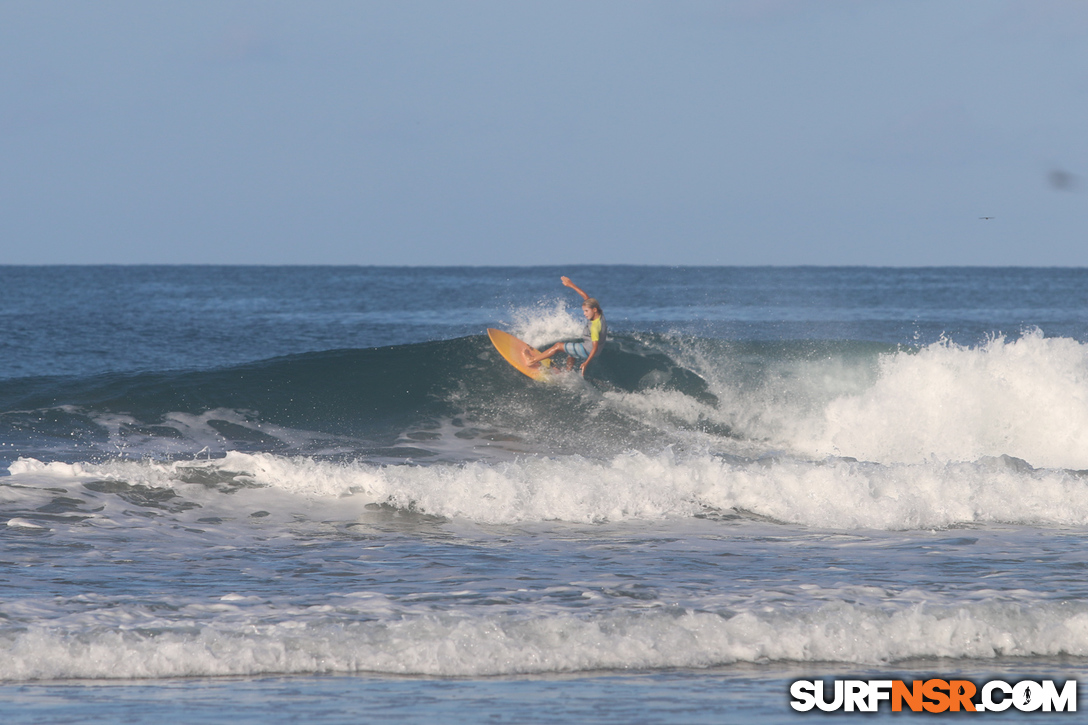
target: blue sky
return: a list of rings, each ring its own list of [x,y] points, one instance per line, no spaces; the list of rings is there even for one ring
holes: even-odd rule
[[[0,263],[524,264],[1088,265],[1088,3],[1072,1],[776,0],[625,2],[439,2],[109,1],[2,0],[0,15]]]

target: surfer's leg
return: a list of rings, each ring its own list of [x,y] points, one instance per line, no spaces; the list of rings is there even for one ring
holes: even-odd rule
[[[530,349],[525,349],[525,363],[530,365],[538,362],[544,359],[552,357],[556,353],[563,349],[563,343],[556,343],[556,344],[544,351],[536,355],[534,355]]]
[[[580,342],[574,342],[572,343],[563,343],[562,346],[564,351],[567,355],[566,367],[567,371],[572,370],[576,360],[580,361],[588,358],[584,344]]]

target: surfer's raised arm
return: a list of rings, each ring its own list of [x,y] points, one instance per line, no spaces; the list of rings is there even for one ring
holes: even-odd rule
[[[578,293],[584,300],[589,299],[589,295],[573,283],[570,278],[565,276],[561,276],[561,281],[563,285],[572,289]]]

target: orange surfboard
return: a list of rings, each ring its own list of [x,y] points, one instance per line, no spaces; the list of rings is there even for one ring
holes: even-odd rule
[[[531,365],[527,364],[525,358],[527,353],[535,354],[539,352],[523,341],[503,331],[489,327],[487,331],[490,339],[495,347],[505,360],[521,373],[535,380],[546,380],[552,376],[551,360],[547,359]]]

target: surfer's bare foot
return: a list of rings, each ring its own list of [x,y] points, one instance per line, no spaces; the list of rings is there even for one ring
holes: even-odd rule
[[[526,365],[533,365],[539,362],[539,358],[536,357],[531,350],[527,349],[523,351],[523,358]]]

